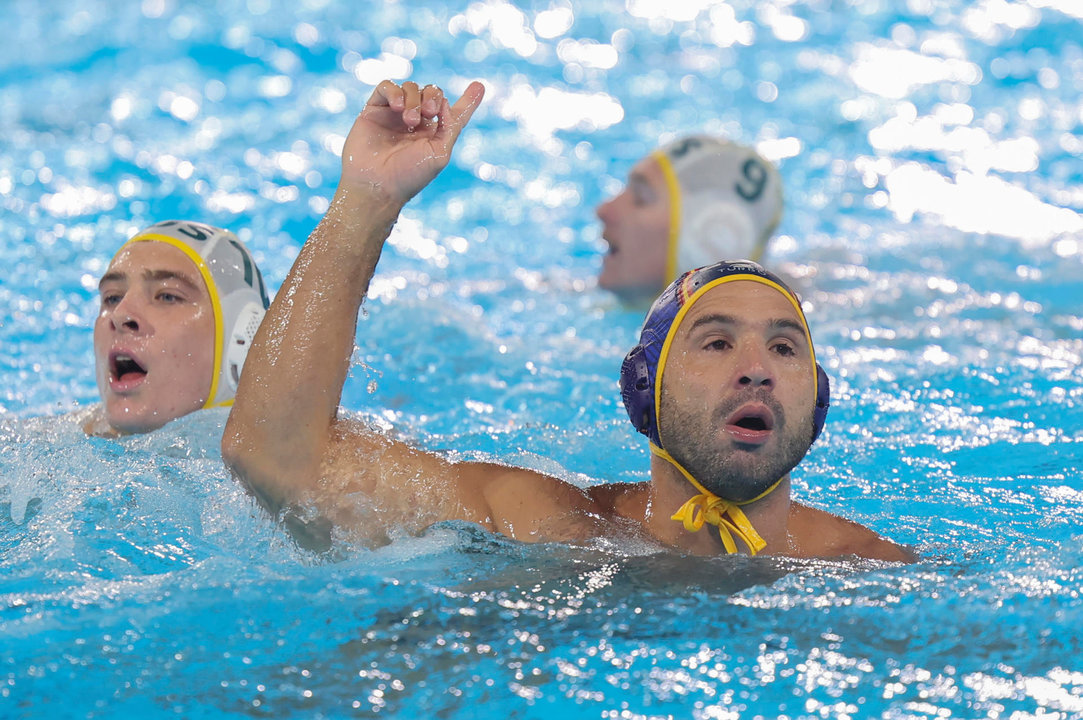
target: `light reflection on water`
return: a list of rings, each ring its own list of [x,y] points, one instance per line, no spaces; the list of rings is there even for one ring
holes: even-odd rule
[[[7,3],[0,12],[13,41],[0,50],[6,91],[0,97],[0,254],[7,268],[0,286],[0,599],[0,699],[7,717],[419,714],[452,717],[1083,717],[1080,563],[1083,320],[1081,316],[1081,13],[1071,2],[781,2],[473,3],[459,10],[394,3],[365,8],[325,0],[189,3],[149,0],[126,10],[103,3]],[[638,547],[525,547],[451,524],[368,551],[341,543],[333,562],[298,551],[223,472],[216,449],[224,413],[201,413],[147,438],[91,441],[56,416],[96,398],[89,340],[97,278],[121,239],[152,220],[193,215],[237,230],[276,286],[332,194],[343,137],[370,84],[385,76],[436,80],[455,92],[476,76],[486,82],[489,97],[462,138],[452,165],[406,212],[387,248],[366,309],[344,405],[401,429],[429,447],[503,459],[586,482],[644,479],[648,456],[618,407],[615,373],[641,318],[592,288],[602,246],[591,210],[653,145],[692,129],[732,135],[780,162],[788,205],[770,261],[801,291],[834,392],[828,429],[794,479],[799,498],[856,519],[923,552],[923,561],[905,569],[868,563],[679,558]]]

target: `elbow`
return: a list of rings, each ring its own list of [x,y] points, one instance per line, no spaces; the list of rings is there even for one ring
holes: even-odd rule
[[[223,461],[228,469],[236,475],[243,476],[246,465],[251,453],[246,450],[252,446],[242,432],[235,427],[234,423],[227,422],[221,441],[221,452]]]
[[[262,421],[249,422],[248,418],[237,415],[236,407],[227,422],[221,441],[221,455],[226,468],[264,508],[275,516],[285,508],[302,503],[310,497],[318,476],[319,461],[322,455],[312,452],[304,452],[306,448],[296,443],[296,437],[276,432]]]
[[[222,458],[228,470],[246,482],[250,482],[273,469],[273,458],[275,450],[279,447],[267,424],[236,402],[231,410],[224,429],[221,441],[221,450]]]
[[[321,515],[313,515],[305,509],[304,498],[310,497],[310,487],[303,482],[290,481],[300,475],[288,468],[282,457],[270,450],[283,448],[281,443],[276,444],[257,433],[247,432],[242,423],[232,421],[227,423],[221,442],[222,459],[228,470],[271,516],[282,522],[296,542],[305,549],[323,554],[331,549],[331,523]]]
[[[227,469],[263,507],[273,514],[277,514],[281,506],[275,499],[276,495],[268,481],[271,477],[261,465],[262,452],[256,439],[233,422],[232,416],[225,429],[221,443],[221,452],[223,461]]]

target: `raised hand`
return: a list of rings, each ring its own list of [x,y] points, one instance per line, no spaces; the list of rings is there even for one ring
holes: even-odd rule
[[[482,100],[485,88],[478,82],[472,82],[454,105],[450,105],[439,87],[428,85],[423,88],[409,81],[401,85],[385,80],[378,85],[352,127],[343,149],[339,192],[348,192],[354,188],[368,190],[376,186],[393,201],[403,205],[425,186],[447,165],[454,143]]]

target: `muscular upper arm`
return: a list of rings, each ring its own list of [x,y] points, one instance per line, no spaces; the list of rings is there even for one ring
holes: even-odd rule
[[[393,526],[417,533],[433,523],[448,520],[465,520],[515,539],[529,542],[585,539],[594,533],[597,520],[594,505],[582,490],[560,479],[530,470],[485,462],[453,462],[438,454],[420,450],[353,420],[337,420],[332,429],[327,455],[318,480],[307,499],[324,517],[360,539],[372,542],[384,538]]]
[[[486,517],[477,521],[490,529],[524,542],[569,541],[581,541],[597,535],[603,519],[596,505],[583,490],[561,479],[530,470],[497,465],[472,463],[463,466],[461,480],[464,496],[473,498]]]

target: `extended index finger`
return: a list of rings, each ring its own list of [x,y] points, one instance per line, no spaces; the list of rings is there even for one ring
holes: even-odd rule
[[[453,143],[469,121],[484,97],[485,89],[481,82],[473,81],[454,104],[449,107],[445,98],[445,110],[441,112],[442,124],[450,136],[450,139]]]

